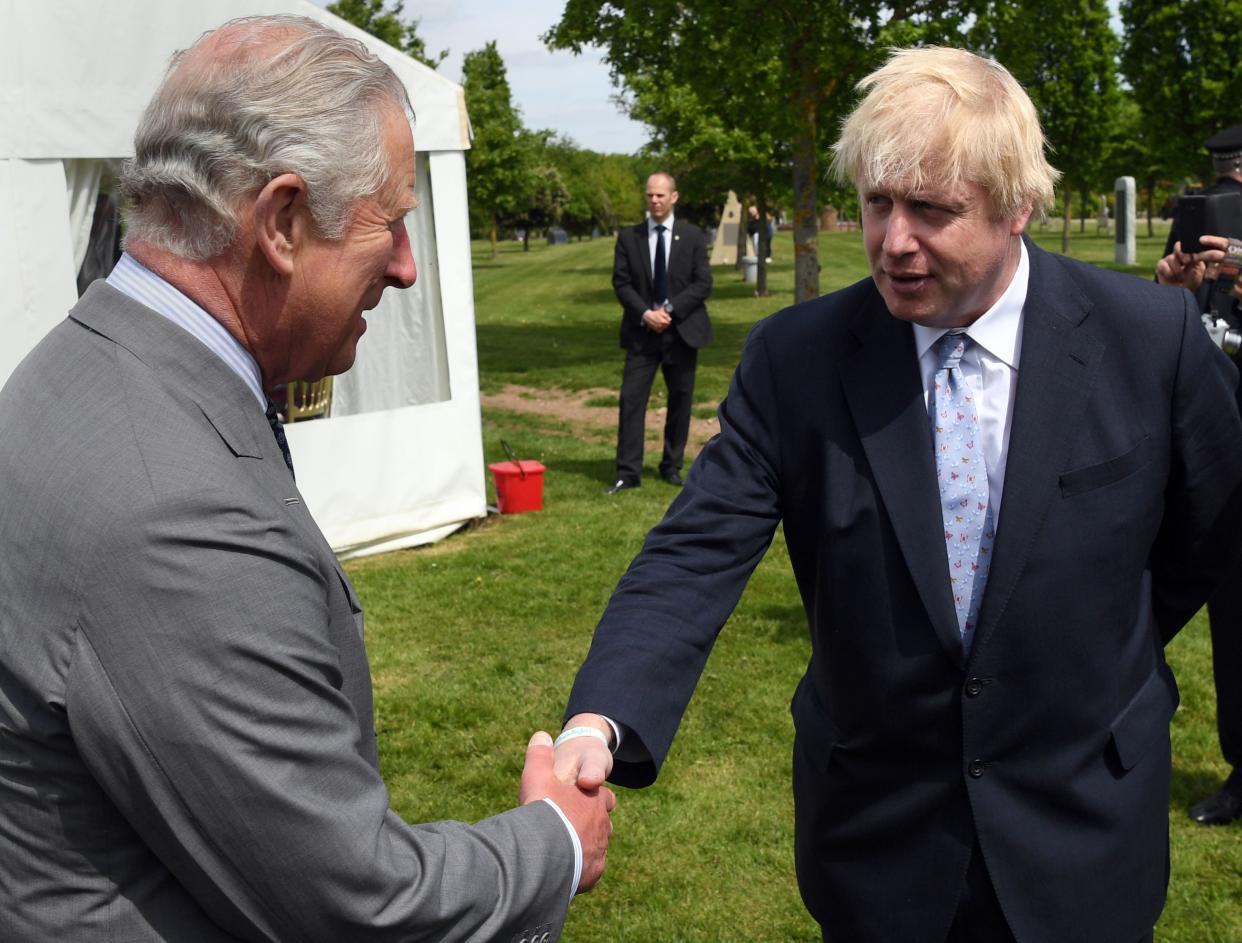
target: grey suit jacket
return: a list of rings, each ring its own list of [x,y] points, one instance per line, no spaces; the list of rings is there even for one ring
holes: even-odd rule
[[[573,845],[555,811],[540,801],[470,826],[453,821],[410,827],[393,812],[377,767],[370,680],[357,597],[298,495],[258,404],[240,379],[188,333],[99,281],[17,370],[0,395],[0,764],[0,938],[6,941],[441,940],[553,940],[559,935],[571,893]]]

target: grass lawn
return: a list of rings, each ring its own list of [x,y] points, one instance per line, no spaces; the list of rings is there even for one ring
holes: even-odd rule
[[[484,410],[486,459],[501,460],[500,438],[548,466],[543,512],[494,518],[432,547],[353,562],[347,566],[366,608],[383,770],[396,810],[411,821],[449,818],[477,821],[514,803],[525,740],[537,728],[555,731],[575,671],[613,586],[675,493],[655,477],[651,450],[644,487],[608,500],[600,492],[613,474],[613,419],[586,428],[548,410]],[[620,790],[608,871],[599,887],[572,907],[564,935],[567,941],[814,941],[819,932],[800,904],[793,874],[789,698],[810,654],[806,628],[783,541],[778,535],[717,645],[658,783],[643,791]],[[485,243],[476,244],[474,259],[480,369],[486,393],[517,384],[539,402],[540,391],[616,390],[623,358],[617,344],[618,308],[610,289],[612,240],[553,246],[504,244],[493,261]],[[1171,810],[1173,877],[1158,940],[1186,943],[1238,943],[1242,938],[1242,828],[1201,829],[1185,818],[1185,805],[1215,788],[1226,770],[1217,750],[1207,625],[1201,615],[1169,648],[1184,696],[1173,726],[1175,761]],[[732,269],[718,268],[710,307],[718,342],[701,354],[696,400],[706,412],[723,396],[748,329],[760,317],[792,302],[792,247],[788,233],[780,233],[770,276],[773,296],[758,300]],[[833,290],[867,274],[860,236],[849,232],[821,236],[822,289]],[[1101,264],[1112,259],[1112,240],[1074,231],[1073,254]],[[1140,241],[1138,275],[1149,274],[1163,245],[1164,233]],[[1046,248],[1059,249],[1059,232],[1034,233]]]

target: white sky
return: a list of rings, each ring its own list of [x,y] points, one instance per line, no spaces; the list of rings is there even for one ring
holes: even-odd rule
[[[625,116],[610,99],[616,93],[598,53],[587,51],[578,57],[566,52],[549,53],[539,37],[558,21],[563,10],[563,0],[406,0],[403,16],[419,20],[419,32],[432,56],[447,48],[450,54],[437,71],[455,81],[460,81],[463,55],[494,40],[504,61],[515,104],[521,109],[524,126],[532,130],[551,129],[574,140],[580,147],[603,153],[633,153],[648,140],[644,127]],[[325,8],[331,0],[313,0],[318,5]]]

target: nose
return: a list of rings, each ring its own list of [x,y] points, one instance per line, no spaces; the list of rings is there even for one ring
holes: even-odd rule
[[[890,256],[900,256],[912,253],[917,250],[917,241],[914,235],[907,213],[900,207],[894,205],[885,222],[885,233],[882,246],[884,253]]]
[[[401,288],[408,288],[415,284],[417,276],[417,270],[407,229],[404,220],[394,225],[392,250],[386,274],[387,279]]]

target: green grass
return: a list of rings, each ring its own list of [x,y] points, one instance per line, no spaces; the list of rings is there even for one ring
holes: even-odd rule
[[[501,460],[500,438],[547,465],[544,512],[491,519],[432,547],[349,563],[366,611],[383,769],[397,811],[411,821],[451,818],[477,821],[514,803],[525,740],[534,729],[555,729],[575,671],[613,586],[675,493],[649,472],[642,488],[605,501],[599,492],[613,474],[612,440],[547,415],[487,410],[484,417],[486,459]],[[566,928],[566,941],[813,941],[819,932],[800,904],[793,874],[788,700],[810,654],[806,628],[783,541],[778,537],[747,589],[710,660],[658,783],[643,791],[620,790],[608,871],[597,890],[574,903]],[[541,389],[617,388],[622,357],[616,341],[618,310],[610,289],[611,239],[557,246],[503,246],[495,261],[479,243],[474,258],[481,375],[487,390],[514,383]],[[1173,877],[1158,940],[1180,943],[1238,943],[1242,938],[1242,828],[1202,829],[1187,821],[1184,806],[1214,788],[1226,771],[1216,745],[1210,651],[1202,615],[1168,649],[1183,690],[1183,705],[1173,724],[1175,763],[1171,809]],[[718,340],[699,361],[698,411],[722,397],[746,333],[758,318],[792,302],[792,254],[788,233],[781,233],[771,274],[772,296],[758,300],[732,269],[717,269],[711,309]],[[834,233],[821,236],[822,286],[829,291],[866,275],[858,233]],[[1073,232],[1074,253],[1100,263],[1112,260],[1112,237],[1096,237],[1090,223],[1086,236]],[[1163,235],[1140,241],[1139,275],[1148,276],[1163,245]],[[1053,227],[1035,238],[1049,249],[1060,245]]]

